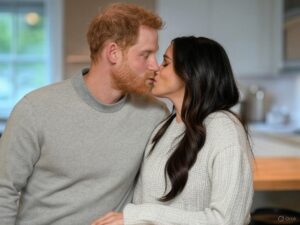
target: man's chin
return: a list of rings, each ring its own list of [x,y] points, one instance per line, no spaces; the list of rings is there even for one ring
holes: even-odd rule
[[[124,87],[120,88],[124,93],[129,94],[133,94],[146,95],[151,94],[151,91],[152,87],[144,86],[142,87]]]
[[[153,87],[153,83],[149,83],[151,82],[147,83],[146,83],[142,85],[136,86],[131,88],[132,90],[131,92],[138,94],[151,94],[151,91]]]
[[[140,88],[133,90],[132,89],[132,93],[144,95],[151,95],[151,89],[153,88],[149,87],[143,87],[145,88]]]

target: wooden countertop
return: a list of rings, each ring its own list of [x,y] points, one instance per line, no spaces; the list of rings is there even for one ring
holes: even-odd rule
[[[279,191],[296,190],[300,190],[300,157],[264,157],[260,156],[255,158],[254,175],[254,187],[255,191]]]

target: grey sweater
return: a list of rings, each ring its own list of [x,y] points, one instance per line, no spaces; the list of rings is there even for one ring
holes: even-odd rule
[[[3,135],[0,141],[0,225],[82,225],[89,224],[95,219],[112,210],[117,211],[122,210],[123,206],[131,200],[134,182],[148,140],[152,131],[166,114],[163,105],[148,97],[142,96],[128,95],[115,104],[109,105],[102,104],[92,97],[87,88],[81,73],[68,80],[40,89],[25,96],[15,107],[10,117]],[[18,209],[19,191],[21,193]]]
[[[188,181],[183,191],[174,199],[164,203],[157,200],[164,195],[165,188],[164,171],[165,165],[179,139],[175,138],[185,131],[185,127],[183,123],[178,123],[174,120],[149,157],[145,157],[139,180],[134,193],[134,204],[130,204],[126,206],[124,211],[125,225],[147,225],[151,224],[160,225],[243,225],[249,223],[253,192],[251,161],[252,157],[244,130],[238,120],[229,113],[221,112],[210,114],[205,121],[207,135],[205,144],[199,153],[196,162],[189,172]],[[152,144],[148,144],[145,156],[147,156]],[[168,192],[170,189],[170,182],[168,178],[167,187]]]

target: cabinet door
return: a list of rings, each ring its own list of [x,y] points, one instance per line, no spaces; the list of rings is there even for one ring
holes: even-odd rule
[[[185,35],[207,36],[216,40],[222,44],[226,50],[231,61],[234,71],[237,76],[251,76],[275,74],[281,66],[282,62],[282,43],[281,39],[282,25],[282,0],[190,0],[186,1],[178,0],[159,0],[156,4],[156,10],[166,23],[165,29],[160,32],[160,45],[159,56],[161,56],[171,40],[175,37]]]
[[[224,1],[220,0],[212,0],[211,3],[210,29],[211,37],[220,42],[225,48],[231,61],[234,71],[237,76],[250,75],[262,75],[271,74],[277,71],[280,63],[281,29],[280,30],[281,22],[281,0],[228,0]]]
[[[188,36],[192,35],[197,36],[209,36],[209,22],[208,18],[210,14],[210,0],[190,0],[186,1],[178,0],[158,0],[156,3],[156,11],[162,18],[165,23],[165,27],[159,34],[159,43],[160,47],[158,55],[160,60],[162,59],[162,55],[172,39],[179,36]]]

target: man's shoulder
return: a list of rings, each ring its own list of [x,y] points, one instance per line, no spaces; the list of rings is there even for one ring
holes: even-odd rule
[[[25,95],[25,98],[30,101],[36,102],[37,101],[43,101],[47,100],[48,101],[53,98],[62,97],[63,97],[63,93],[67,93],[70,89],[69,87],[71,87],[71,83],[69,79],[62,81],[52,84],[39,88]]]

